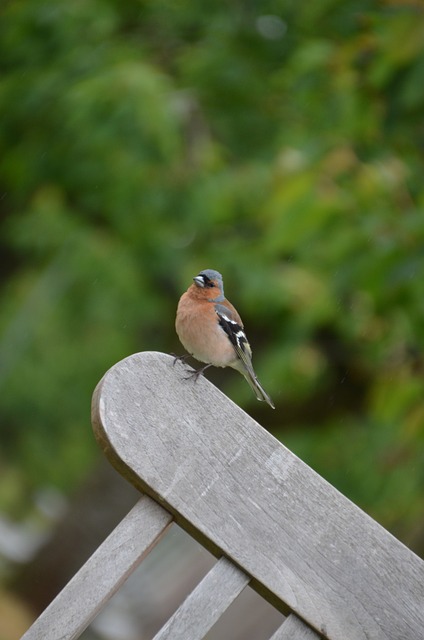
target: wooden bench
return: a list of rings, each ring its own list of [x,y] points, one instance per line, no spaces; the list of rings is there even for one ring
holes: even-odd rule
[[[153,639],[200,640],[248,584],[287,617],[273,636],[271,640],[312,640],[324,637],[333,640],[419,640],[424,637],[424,562],[326,482],[203,377],[196,382],[184,379],[183,366],[165,354],[146,352],[127,357],[106,373],[93,395],[92,417],[95,434],[109,461],[143,494],[135,506],[22,638],[26,640],[76,639],[167,530],[173,519],[218,558],[215,565]]]

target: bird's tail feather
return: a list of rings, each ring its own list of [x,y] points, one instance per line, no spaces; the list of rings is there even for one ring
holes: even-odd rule
[[[249,371],[245,370],[242,372],[247,381],[254,392],[258,400],[267,402],[271,408],[275,409],[275,405],[270,397],[263,388],[260,383],[256,376],[257,375],[252,375]]]

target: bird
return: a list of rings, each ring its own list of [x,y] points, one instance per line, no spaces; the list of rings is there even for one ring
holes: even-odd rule
[[[196,380],[209,366],[222,367],[230,367],[240,372],[245,378],[255,394],[258,400],[267,402],[270,407],[275,408],[273,401],[260,384],[252,365],[252,351],[247,338],[242,321],[235,307],[225,298],[222,274],[212,269],[205,269],[193,278],[193,283],[181,297],[178,304],[175,325],[176,331],[180,341],[189,354],[175,358],[184,359],[190,355],[206,365],[192,373]]]

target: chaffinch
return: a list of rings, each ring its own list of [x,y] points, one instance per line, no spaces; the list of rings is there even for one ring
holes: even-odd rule
[[[208,269],[201,272],[193,278],[194,282],[182,296],[178,305],[176,317],[176,331],[181,342],[185,349],[195,358],[206,365],[193,374],[197,377],[209,366],[225,367],[229,366],[239,371],[244,376],[259,400],[264,400],[274,409],[274,404],[259,382],[252,366],[252,352],[244,330],[243,324],[237,311],[224,295],[223,279],[220,273],[214,270]]]

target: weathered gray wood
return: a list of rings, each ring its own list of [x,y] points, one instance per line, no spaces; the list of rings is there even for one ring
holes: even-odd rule
[[[290,614],[283,623],[272,636],[269,640],[319,640],[321,636],[305,624],[294,614]]]
[[[424,625],[424,563],[409,550],[308,467],[203,377],[196,381],[184,379],[184,367],[165,354],[143,353],[127,358],[116,365],[105,375],[93,398],[93,422],[96,434],[111,462],[138,487],[144,489],[166,506],[185,529],[217,555],[226,555],[253,578],[250,584],[284,612],[284,602],[318,631],[332,640],[415,640],[422,636]]]
[[[158,541],[172,521],[172,516],[147,496],[143,496],[129,513],[114,530],[23,636],[21,640],[71,640],[78,638],[108,600],[140,563],[144,557]]]
[[[247,585],[250,578],[227,559],[222,557],[176,611],[154,638],[154,640],[201,640],[224,612]]]

